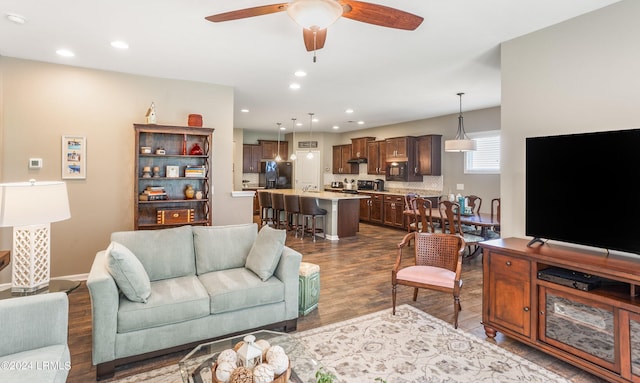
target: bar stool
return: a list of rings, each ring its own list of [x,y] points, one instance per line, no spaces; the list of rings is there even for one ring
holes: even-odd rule
[[[271,197],[269,192],[257,190],[261,214],[261,226],[268,225],[270,221],[273,223],[273,211]]]
[[[285,220],[282,219],[282,214],[285,210],[284,196],[282,193],[278,193],[272,192],[271,195],[271,204],[273,211],[273,220],[275,228],[280,228],[282,223],[286,227],[287,222],[286,221],[286,213],[285,216]]]
[[[296,239],[297,238],[299,229],[301,227],[300,222],[300,204],[298,195],[284,195],[285,214],[287,222],[289,222],[290,228],[294,230]]]
[[[304,239],[305,227],[308,229],[307,220],[311,221],[311,231],[314,243],[316,240],[316,236],[317,230],[316,226],[318,218],[322,218],[323,227],[322,228],[323,238],[326,239],[326,220],[327,210],[319,207],[318,198],[301,196],[300,199],[300,214],[302,214],[302,231]]]

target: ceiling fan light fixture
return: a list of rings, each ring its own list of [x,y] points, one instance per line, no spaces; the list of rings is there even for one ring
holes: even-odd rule
[[[314,31],[324,29],[334,23],[343,13],[343,8],[336,0],[293,0],[287,7],[287,12],[292,19],[298,24],[304,28]]]

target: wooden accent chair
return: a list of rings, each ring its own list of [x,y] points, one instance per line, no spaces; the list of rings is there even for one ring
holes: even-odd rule
[[[457,234],[464,238],[468,251],[468,256],[474,255],[481,249],[477,244],[485,239],[478,235],[472,233],[464,232],[461,224],[460,207],[458,203],[445,200],[440,202],[439,207],[440,214],[442,221],[442,233]]]
[[[392,312],[395,316],[397,286],[402,285],[414,287],[413,301],[417,301],[418,289],[422,288],[451,293],[454,299],[454,327],[458,328],[458,314],[461,309],[459,296],[462,285],[461,275],[462,267],[462,257],[465,247],[465,241],[460,235],[450,234],[419,232],[412,232],[404,236],[402,243],[398,244],[398,255],[392,273],[392,301],[393,307]],[[402,267],[403,248],[407,247],[411,239],[415,240],[414,253],[415,265]]]

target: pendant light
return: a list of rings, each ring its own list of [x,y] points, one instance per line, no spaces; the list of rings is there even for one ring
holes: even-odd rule
[[[312,131],[312,127],[313,117],[314,113],[308,113],[310,117],[309,132],[309,139],[308,152],[306,156],[307,159],[313,159],[314,156],[312,152],[311,151],[311,147]]]
[[[294,147],[292,151],[292,153],[290,157],[290,160],[295,161],[297,158],[295,151],[296,142],[295,139],[295,124],[296,118],[292,118],[292,140]]]
[[[476,142],[468,137],[465,132],[464,128],[462,110],[462,96],[465,93],[457,93],[460,99],[460,113],[458,117],[458,128],[456,136],[454,140],[445,140],[445,152],[459,152],[476,151]]]
[[[278,132],[277,151],[277,156],[275,157],[275,161],[279,162],[282,161],[279,150],[280,150],[280,139],[281,123],[279,122],[277,123],[278,127]]]

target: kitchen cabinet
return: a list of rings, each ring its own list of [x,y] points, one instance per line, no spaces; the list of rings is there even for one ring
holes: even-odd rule
[[[368,158],[368,142],[375,140],[375,137],[362,137],[358,138],[351,138],[352,144],[352,154],[353,158]]]
[[[416,138],[416,152],[415,150],[416,165],[413,172],[417,175],[422,175],[437,176],[441,175],[441,135],[425,135]]]
[[[288,158],[288,141],[279,141],[279,152],[278,149],[278,141],[268,140],[258,140],[259,144],[262,148],[262,160],[274,160],[279,153],[282,159],[284,160]]]
[[[372,198],[368,199],[364,199],[360,200],[360,220],[366,222],[383,224],[383,195],[375,193],[362,193],[368,195]]]
[[[368,161],[367,166],[367,174],[378,175],[384,175],[386,170],[386,141],[368,141],[367,144]]]
[[[483,323],[486,335],[493,339],[497,331],[611,382],[640,382],[640,305],[638,301],[640,277],[637,272],[640,267],[640,258],[552,244],[527,246],[528,240],[519,238],[505,238],[480,242],[483,252]],[[589,289],[582,289],[571,280],[543,279],[538,277],[544,270],[552,267],[567,269],[573,274],[602,282],[598,285]]]
[[[135,138],[134,171],[134,214],[134,229],[156,229],[186,225],[211,225],[210,166],[210,154],[213,128],[134,124]],[[148,153],[141,153],[141,147],[164,148],[164,154]],[[186,196],[185,190],[190,186],[195,192],[196,198]],[[200,147],[200,151],[189,154],[196,145]]]
[[[400,195],[384,195],[384,225],[400,228],[404,228],[404,196]]]
[[[262,146],[253,144],[243,144],[243,173],[259,173],[260,169],[259,165],[262,158]]]
[[[404,162],[414,158],[415,154],[415,137],[405,136],[407,137],[402,137],[390,138],[386,139],[386,161],[400,161]]]
[[[344,145],[339,145],[333,146],[332,165],[333,174],[359,174],[359,164],[354,164],[348,163],[347,161],[352,158],[352,144],[346,144]]]

